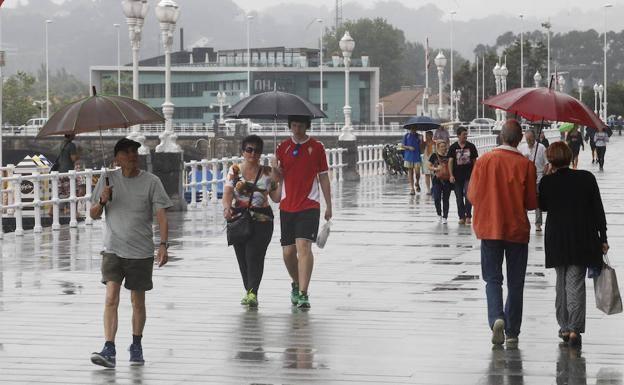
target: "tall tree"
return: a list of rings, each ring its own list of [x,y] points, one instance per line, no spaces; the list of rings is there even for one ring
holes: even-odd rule
[[[19,70],[15,75],[10,76],[5,82],[3,86],[3,99],[2,104],[4,121],[9,124],[14,125],[22,125],[29,119],[38,114],[39,110],[34,103],[34,98],[35,90],[34,86],[36,81],[34,76]]]

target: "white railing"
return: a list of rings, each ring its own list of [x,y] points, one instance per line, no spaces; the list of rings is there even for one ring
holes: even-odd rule
[[[91,204],[90,200],[93,187],[93,177],[98,177],[105,171],[88,169],[81,171],[72,170],[66,173],[60,173],[53,171],[49,174],[44,174],[36,171],[29,175],[24,175],[17,173],[14,164],[6,167],[0,167],[0,217],[11,217],[15,219],[15,235],[23,235],[24,229],[23,223],[24,217],[34,217],[34,232],[42,232],[42,218],[45,214],[44,210],[51,210],[52,224],[52,230],[60,230],[60,207],[65,204],[69,204],[69,227],[77,227],[78,215],[84,215],[86,224],[92,224],[92,220],[89,215]],[[62,183],[69,183],[68,195],[60,198],[60,188]],[[0,239],[4,235],[0,229]]]
[[[226,157],[219,159],[212,159],[194,160],[184,163],[184,181],[183,185],[185,193],[190,193],[190,206],[194,208],[200,206],[206,207],[210,202],[217,203],[223,191],[223,185],[225,181],[226,174],[231,166],[242,162],[243,158],[239,156],[237,157]],[[326,154],[329,167],[330,177],[333,182],[343,181],[343,168],[347,165],[343,163],[343,153],[347,151],[345,148],[335,148],[333,149],[326,149]],[[261,156],[261,163],[269,166],[271,159],[275,156],[272,154]]]
[[[385,162],[382,155],[384,145],[379,144],[377,145],[363,145],[357,147],[358,153],[358,159],[357,164],[360,177],[365,177],[385,174],[386,170]]]

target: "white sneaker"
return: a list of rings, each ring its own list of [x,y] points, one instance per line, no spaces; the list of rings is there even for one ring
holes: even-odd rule
[[[438,216],[438,223],[442,223],[443,218],[441,217],[443,216]]]
[[[447,224],[447,218],[442,218],[442,222],[440,223],[444,224]]]
[[[505,330],[505,323],[503,319],[497,319],[494,324],[492,330],[492,336],[491,340],[492,344],[497,345],[502,345],[505,341],[504,328]]]

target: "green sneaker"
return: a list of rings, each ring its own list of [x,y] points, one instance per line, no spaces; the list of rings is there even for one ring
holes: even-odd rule
[[[258,300],[256,294],[249,292],[247,296],[248,300],[248,306],[251,307],[257,307],[258,305]]]
[[[246,306],[249,304],[249,293],[246,293],[244,297],[241,299],[240,304]]]
[[[297,308],[302,309],[308,309],[311,307],[308,295],[301,292],[300,293],[298,298],[297,307]]]
[[[294,282],[292,283],[291,284],[291,292],[290,296],[291,302],[293,305],[297,305],[299,300],[299,288],[298,283]]]

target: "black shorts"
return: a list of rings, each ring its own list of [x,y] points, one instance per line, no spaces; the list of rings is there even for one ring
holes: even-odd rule
[[[102,283],[106,284],[106,282],[111,281],[121,283],[125,280],[125,288],[129,290],[140,291],[148,291],[153,288],[152,275],[153,272],[154,258],[136,259],[130,259],[122,258],[112,253],[102,253],[102,261],[101,265],[102,279]]]
[[[288,212],[280,211],[281,233],[281,246],[288,246],[296,244],[296,239],[303,239],[315,242],[318,234],[320,215],[320,209],[310,209],[298,212]]]

